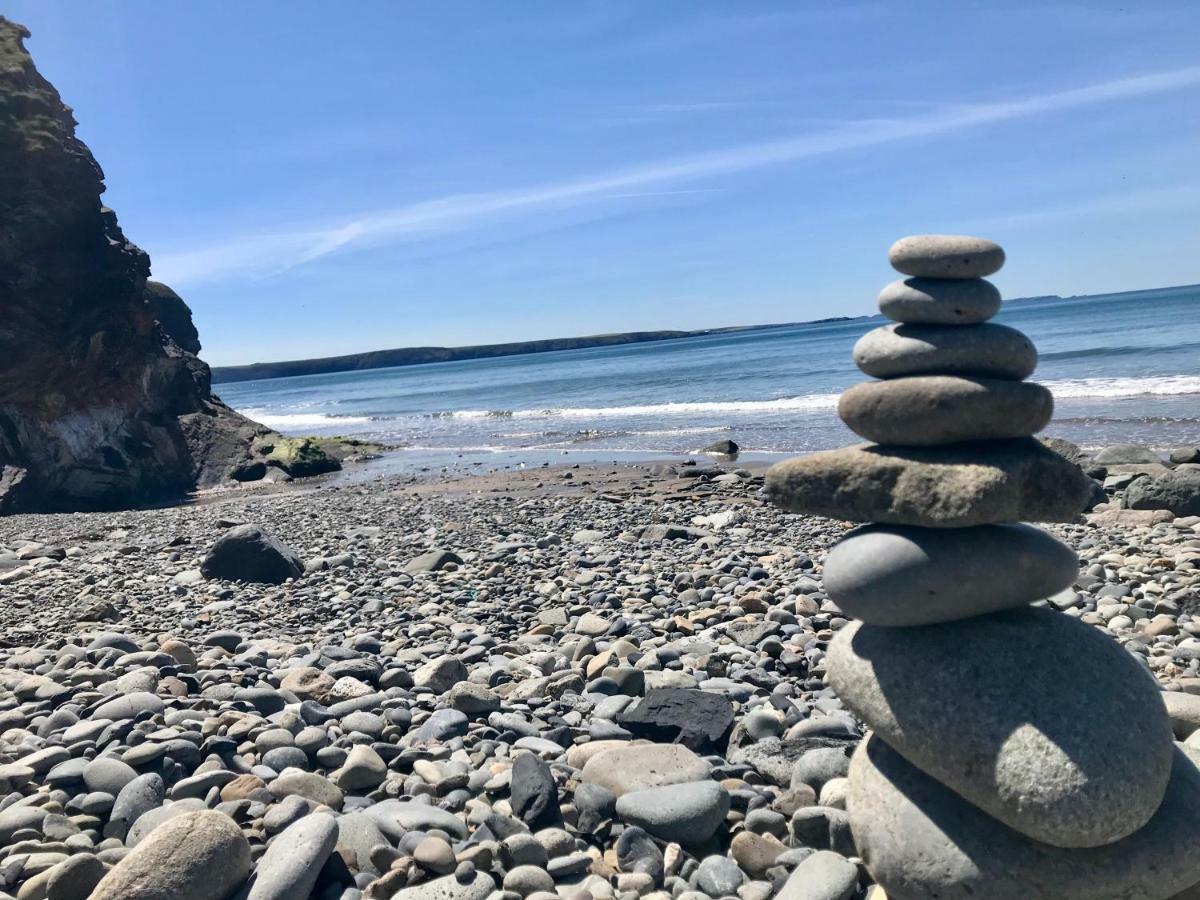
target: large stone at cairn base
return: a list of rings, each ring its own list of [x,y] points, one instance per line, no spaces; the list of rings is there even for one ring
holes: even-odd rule
[[[1037,527],[1021,524],[1007,524],[958,529],[938,529],[890,525],[870,525],[857,529],[832,548],[824,564],[823,584],[830,598],[847,614],[868,623],[887,626],[914,626],[950,621],[1022,606],[1070,587],[1078,575],[1078,557],[1072,549]]]
[[[954,528],[995,523],[1027,521],[1072,522],[1086,506],[1091,493],[1091,480],[1075,465],[1032,438],[923,448],[896,447],[867,444],[818,453],[777,463],[767,474],[766,489],[769,500],[791,512],[815,514],[844,520]]]
[[[1160,806],[1170,773],[1173,737],[1166,708],[1154,678],[1111,638],[1075,619],[1050,610],[1029,608],[917,628],[889,628],[854,623],[841,630],[830,646],[826,662],[831,686],[845,705],[910,762],[1001,822],[1033,839],[1060,847],[1093,847],[1117,841],[1142,827]]]
[[[1195,825],[1196,810],[1200,808],[1200,771],[1181,751],[1174,749],[1171,775],[1162,804],[1145,827],[1116,843],[1094,848],[1062,849],[1034,841],[994,820],[912,765],[874,736],[861,744],[851,763],[848,809],[857,849],[890,900],[1167,900],[1200,881],[1200,830]],[[1136,758],[1129,760],[1126,769],[1137,765]]]

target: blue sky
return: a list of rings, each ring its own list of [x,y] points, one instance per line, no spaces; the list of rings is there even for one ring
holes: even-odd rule
[[[994,279],[1007,295],[1094,293],[1200,281],[1200,3],[742,3],[526,0],[519,2],[192,3],[0,0],[0,11],[34,31],[26,46],[80,120],[79,130],[106,171],[109,203],[129,236],[151,254],[155,276],[173,285],[192,306],[209,362],[220,364],[335,354],[406,345],[478,343],[617,331],[775,322],[867,313],[887,280],[886,249],[901,234],[930,231],[982,233],[1005,244],[1010,265]]]

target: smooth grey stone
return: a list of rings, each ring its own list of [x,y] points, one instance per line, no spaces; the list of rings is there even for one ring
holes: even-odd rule
[[[711,838],[724,821],[730,807],[730,798],[727,790],[714,780],[665,786],[627,793],[618,798],[615,807],[618,818],[638,826],[663,841],[685,844],[698,844]]]
[[[516,866],[504,874],[503,887],[505,891],[510,891],[524,897],[541,892],[552,892],[554,888],[554,881],[551,875],[543,869],[532,865]]]
[[[433,549],[411,560],[405,567],[404,571],[408,574],[415,574],[437,572],[451,564],[459,564],[463,561],[457,554],[452,551],[444,549]]]
[[[138,777],[137,771],[117,758],[100,756],[94,759],[86,765],[82,772],[83,780],[89,791],[101,791],[115,796],[121,792],[124,787]]]
[[[138,692],[117,697],[101,704],[91,714],[91,718],[119,720],[133,718],[146,711],[156,714],[161,713],[165,707],[163,700],[154,694],[146,692]]]
[[[104,863],[96,856],[90,853],[77,853],[60,863],[51,870],[46,882],[46,900],[87,900],[108,870]]]
[[[805,752],[796,762],[791,774],[790,786],[794,788],[802,784],[807,785],[818,793],[828,781],[845,776],[848,771],[850,755],[849,751],[853,745],[848,744],[844,747],[815,748]]]
[[[435,711],[417,728],[409,732],[405,737],[407,742],[414,743],[440,742],[464,735],[468,731],[469,721],[465,714],[455,709],[444,708]]]
[[[623,794],[668,785],[707,780],[711,774],[711,766],[686,747],[674,744],[630,744],[599,752],[588,760],[582,770],[582,780],[603,786],[620,798]]]
[[[1107,446],[1096,452],[1093,458],[1094,462],[1104,465],[1113,465],[1162,464],[1162,457],[1151,449],[1142,445],[1127,443],[1121,443]]]
[[[838,520],[867,521],[945,528],[1018,521],[1072,522],[1087,505],[1093,483],[1078,466],[1031,439],[925,448],[860,445],[798,457],[775,465],[767,473],[765,489],[768,499],[790,512],[827,516]]]
[[[476,872],[472,879],[464,883],[453,874],[445,876],[411,887],[403,889],[391,895],[391,900],[486,900],[496,888],[494,880],[486,873]]]
[[[638,826],[628,826],[621,833],[614,847],[620,870],[624,872],[640,872],[649,875],[659,882],[664,872],[664,857],[662,852],[646,832]]]
[[[903,237],[889,248],[888,259],[893,268],[904,274],[917,277],[954,279],[982,278],[997,272],[1004,265],[1005,257],[1003,249],[993,241],[984,238],[964,235],[925,234]]]
[[[602,823],[614,817],[616,796],[609,790],[601,785],[581,781],[576,787],[574,794],[574,802],[577,812],[577,827],[581,833],[591,833],[597,831]]]
[[[417,802],[388,799],[368,807],[363,811],[392,841],[398,841],[407,831],[440,829],[459,839],[465,839],[468,834],[465,822],[452,813],[434,806]]]
[[[1100,897],[1127,900],[1163,900],[1200,882],[1200,828],[1195,827],[1195,812],[1200,806],[1200,772],[1181,750],[1173,750],[1171,776],[1161,805],[1146,825],[1120,841],[1095,848],[1065,849],[1035,841],[1003,825],[912,765],[877,737],[864,742],[851,763],[849,809],[858,849],[873,877],[885,888],[889,900],[981,900],[1095,900]]]
[[[1177,517],[1200,516],[1200,469],[1182,467],[1153,479],[1140,477],[1127,488],[1125,495],[1125,507],[1136,510],[1167,510]]]
[[[290,900],[309,896],[325,863],[337,843],[338,827],[333,816],[326,814],[314,814],[301,819],[273,838],[258,863],[245,900]]]
[[[984,324],[968,327],[934,325],[892,324],[873,329],[857,341],[853,349],[853,361],[865,374],[878,378],[892,378],[909,375],[932,374],[949,374],[1019,380],[1027,378],[1036,368],[1037,352],[1031,340],[1019,331],[1000,324]]]
[[[830,686],[847,706],[906,759],[994,817],[1035,840],[1062,847],[1091,847],[1119,840],[1146,824],[1161,801],[1171,769],[1172,729],[1156,681],[1127,651],[1096,628],[1047,608],[1027,608],[917,628],[888,628],[854,622],[837,633],[825,658]]]
[[[28,829],[35,829],[40,831],[42,823],[48,814],[46,810],[39,807],[19,806],[0,810],[0,844],[10,844],[13,834]]]
[[[878,299],[879,309],[884,316],[895,321],[916,325],[938,325],[961,326],[981,324],[995,316],[1001,308],[1001,293],[989,282],[982,279],[950,279],[908,278],[893,282],[883,289]]]
[[[161,776],[156,773],[146,773],[135,778],[123,787],[114,802],[109,819],[104,828],[103,835],[124,841],[131,827],[143,815],[161,806],[165,795],[165,787]]]
[[[251,869],[250,844],[230,817],[212,810],[201,810],[180,815],[161,825],[117,864],[99,883],[90,900],[211,900],[228,897],[243,883]]]
[[[285,770],[269,783],[268,788],[275,797],[280,798],[292,795],[299,796],[340,811],[344,798],[342,791],[328,779],[320,775],[293,768]]]
[[[858,868],[839,853],[821,849],[807,857],[796,867],[775,896],[777,900],[848,900],[857,893]]]
[[[858,383],[842,393],[838,403],[838,415],[849,428],[866,439],[879,443],[906,446],[931,446],[969,441],[990,441],[1029,437],[1048,425],[1053,411],[1053,395],[1040,384],[997,379],[943,375],[915,375],[890,380]]]
[[[954,529],[939,529],[892,525],[868,525],[855,530],[833,547],[824,564],[823,583],[828,596],[848,615],[879,626],[913,626],[960,619],[1025,605],[1071,587],[1079,572],[1076,552],[1041,529],[1023,523]]]
[[[724,897],[734,895],[747,878],[735,861],[725,856],[711,855],[703,859],[697,869],[694,878],[696,886],[711,897]]]
[[[207,808],[204,800],[197,798],[188,798],[149,810],[138,817],[130,827],[124,844],[131,849],[135,847],[159,826],[172,819],[189,812],[201,811]]]
[[[350,867],[354,870],[379,874],[379,870],[371,860],[371,851],[381,845],[390,845],[388,839],[371,818],[362,812],[355,812],[337,817],[338,834],[336,846],[339,852],[349,860]]]
[[[263,817],[263,825],[268,834],[275,834],[283,831],[299,820],[313,811],[317,804],[306,798],[296,795],[290,795],[270,805]]]
[[[771,739],[763,740],[731,752],[728,759],[731,763],[749,765],[770,782],[781,787],[790,785],[795,767],[800,758],[813,749],[822,748],[834,748],[846,751],[858,741],[857,735],[849,733],[843,723],[835,722],[840,732],[836,733],[787,735],[782,739]]]

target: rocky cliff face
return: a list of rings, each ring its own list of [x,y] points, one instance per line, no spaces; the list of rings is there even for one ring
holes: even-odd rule
[[[113,212],[100,204],[104,175],[86,146],[74,135],[75,120],[52,85],[39,74],[23,45],[27,30],[0,17],[0,512],[117,507],[168,500],[222,480],[230,466],[249,455],[251,442],[266,430],[228,408],[210,393],[210,368],[195,356],[200,344],[186,304],[166,286],[147,282],[150,258],[123,235]]]

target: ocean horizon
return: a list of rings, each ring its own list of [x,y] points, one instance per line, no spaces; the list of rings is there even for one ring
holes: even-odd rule
[[[394,446],[389,463],[401,469],[476,462],[535,462],[566,458],[650,458],[698,452],[716,440],[734,439],[748,456],[770,456],[827,449],[860,441],[835,416],[838,393],[866,377],[851,364],[850,348],[863,333],[888,322],[881,315],[786,326],[773,325],[659,341],[347,372],[224,383],[216,389],[225,401],[248,416],[287,435],[344,435]],[[1008,301],[995,320],[1026,332],[1039,349],[1039,366],[1033,378],[1055,394],[1055,416],[1045,433],[1092,448],[1129,440],[1161,450],[1200,443],[1200,286],[1192,285],[1104,295]]]

